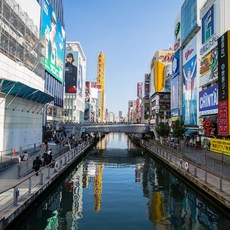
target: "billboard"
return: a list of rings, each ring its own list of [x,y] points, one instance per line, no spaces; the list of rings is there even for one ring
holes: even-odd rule
[[[211,87],[204,90],[200,92],[199,93],[199,111],[200,115],[218,114],[218,85],[215,85]]]
[[[202,19],[202,44],[203,44],[210,39],[210,38],[214,33],[214,7],[212,4],[212,6],[204,16]]]
[[[137,96],[138,98],[142,98],[142,91],[143,83],[142,82],[138,82],[137,85]]]
[[[189,126],[193,126],[197,125],[197,88],[196,84],[197,66],[197,57],[196,55],[188,61],[183,67],[183,116],[184,124]]]
[[[88,103],[90,102],[90,96],[91,86],[91,82],[90,81],[86,81],[85,84],[85,102]]]
[[[77,81],[77,90],[78,96],[82,97],[83,96],[82,92],[83,94],[83,79],[82,70],[82,66],[83,65],[79,64],[79,69]]]
[[[185,0],[185,1],[182,6],[181,11],[181,27],[182,25],[181,32],[181,37],[182,43],[184,42],[191,33],[197,26],[197,0]]]
[[[52,75],[61,82],[63,82],[63,73],[65,54],[65,32],[60,22],[57,18],[55,13],[50,4],[48,0],[43,0],[42,3],[42,12],[41,35],[41,41],[44,47],[44,51],[43,55],[45,55],[41,58],[41,62],[45,69]]]
[[[77,68],[78,52],[74,51],[67,53],[66,57],[65,70],[65,93],[72,93],[76,94],[77,90],[77,77],[78,73]]]
[[[181,44],[181,12],[180,12],[176,19],[175,23],[174,36],[174,50],[175,52],[180,48]]]
[[[221,135],[229,135],[230,133],[230,121],[229,117],[230,113],[229,99],[230,95],[229,85],[230,79],[230,66],[229,68],[230,60],[230,31],[228,31],[222,35],[218,40],[218,75],[219,75],[218,80],[218,86],[219,90],[218,99],[218,134]]]
[[[218,49],[217,47],[214,49],[206,55],[201,59],[200,68],[200,86],[202,86],[210,83],[217,80],[218,78]]]

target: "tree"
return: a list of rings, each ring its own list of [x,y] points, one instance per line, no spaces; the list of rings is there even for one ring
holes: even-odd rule
[[[170,129],[167,123],[165,123],[161,122],[157,125],[156,130],[159,135],[159,136],[164,137],[168,136],[170,131]]]
[[[172,125],[172,132],[173,136],[179,139],[181,139],[183,135],[186,130],[186,128],[185,128],[183,120],[179,119],[175,121],[174,121]]]

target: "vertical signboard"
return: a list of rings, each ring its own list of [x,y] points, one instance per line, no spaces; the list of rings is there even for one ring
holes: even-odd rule
[[[138,98],[142,98],[142,91],[143,83],[142,82],[138,82],[137,85],[137,96]]]
[[[171,115],[172,117],[181,115],[180,114],[179,105],[179,85],[180,67],[180,51],[177,51],[173,57],[172,64],[172,69],[171,86]]]
[[[202,44],[209,40],[210,38],[214,33],[214,6],[212,6],[204,16],[202,19]]]
[[[230,73],[229,69],[230,55],[229,45],[230,43],[230,31],[227,31],[226,33],[221,36],[218,40],[218,67],[219,65],[218,72],[219,77],[218,80],[219,95],[218,98],[218,134],[221,135],[228,135],[230,134],[229,130],[230,126],[229,122],[230,122],[229,116],[230,114],[229,102],[230,90],[229,91]]]
[[[83,65],[79,64],[79,70],[78,75],[77,86],[78,96],[82,97],[83,95],[82,96],[83,88],[83,81],[82,70],[82,66]]]
[[[184,124],[188,126],[193,126],[197,125],[197,87],[196,83],[197,79],[196,80],[197,72],[197,64],[196,45],[196,41],[197,37],[195,36],[188,45],[184,48],[183,53],[183,106],[183,116]]]
[[[77,68],[78,52],[74,51],[67,53],[66,57],[65,70],[65,93],[75,93],[76,95],[77,89]]]
[[[181,12],[180,12],[176,19],[175,23],[174,38],[174,50],[175,52],[180,48],[181,44]]]

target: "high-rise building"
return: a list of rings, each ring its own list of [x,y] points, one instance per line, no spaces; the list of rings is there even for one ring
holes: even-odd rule
[[[85,100],[85,90],[86,68],[86,58],[83,50],[79,42],[66,42],[66,52],[65,75],[65,100],[64,104],[65,114],[65,122],[84,122]]]
[[[0,96],[1,100],[0,105],[0,150],[11,149],[18,151],[20,146],[28,146],[37,143],[42,142],[42,119],[44,111],[44,105],[55,98],[44,89],[44,69],[40,62],[42,55],[42,46],[40,38],[41,7],[36,0],[30,0],[28,5],[28,0],[2,0],[0,3],[0,64]]]
[[[43,51],[42,63],[45,69],[45,90],[54,96],[54,101],[46,106],[46,113],[43,118],[43,126],[44,130],[49,129],[59,129],[60,122],[63,122],[63,108],[64,86],[64,80],[65,42],[65,33],[63,17],[63,11],[62,0],[40,0],[38,1],[41,6],[41,43]]]

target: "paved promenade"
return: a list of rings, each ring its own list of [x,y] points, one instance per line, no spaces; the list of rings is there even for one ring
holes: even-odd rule
[[[28,153],[28,160],[19,162],[19,157],[18,155],[11,159],[12,163],[7,166],[3,167],[0,172],[0,192],[7,189],[8,188],[13,186],[21,181],[27,175],[33,171],[32,167],[33,161],[36,157],[36,156],[40,156],[41,160],[44,152],[44,145],[43,143],[35,152],[33,151],[27,151]],[[55,157],[65,150],[67,151],[68,147],[69,146],[62,146],[58,144],[58,145],[53,142],[49,142],[48,145],[49,150],[51,148],[53,153],[53,157],[55,160]],[[19,166],[21,169],[22,176],[19,176]]]
[[[12,164],[11,166],[0,172],[0,185],[1,189],[0,194],[0,230],[11,226],[9,226],[15,218],[25,210],[34,200],[40,196],[43,191],[44,191],[62,175],[64,171],[68,169],[87,149],[94,145],[95,140],[91,138],[80,144],[76,147],[69,149],[69,146],[56,146],[55,144],[49,143],[49,148],[52,148],[53,154],[55,160],[55,164],[53,167],[52,163],[49,165],[41,167],[37,176],[32,167],[33,161],[37,155],[43,156],[44,148],[42,148],[38,151],[33,152],[33,154],[30,154],[28,160],[20,162],[17,164]],[[18,179],[18,167],[23,165],[25,169],[23,175]]]
[[[211,199],[216,201],[216,203],[230,211],[230,168],[229,157],[223,154],[212,152],[208,150],[204,150],[199,148],[180,146],[180,148],[176,149],[171,146],[166,145],[152,139],[148,140],[144,140],[137,136],[131,136],[134,142],[138,144],[150,152],[154,156],[161,160],[165,164],[182,176],[185,180],[190,181],[190,185],[194,187],[198,188]]]

